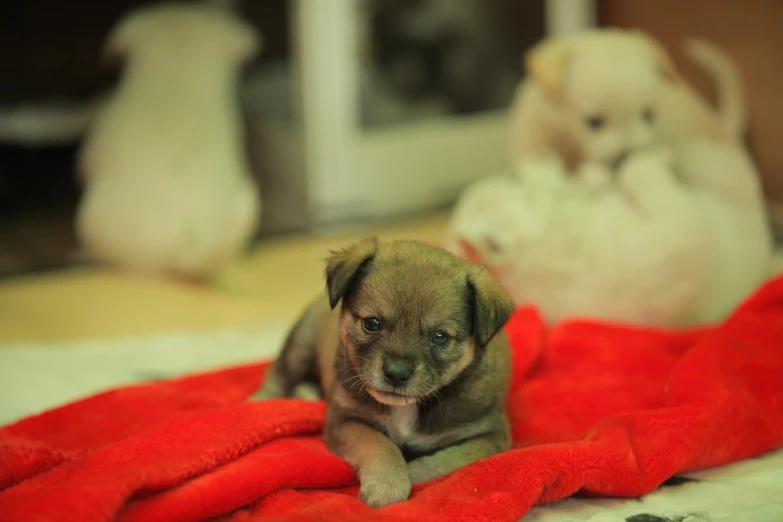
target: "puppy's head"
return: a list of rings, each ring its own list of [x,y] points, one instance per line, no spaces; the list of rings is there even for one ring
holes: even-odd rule
[[[482,354],[488,343],[507,321],[513,309],[513,303],[485,270],[438,248],[411,241],[400,241],[382,244],[372,238],[332,254],[326,271],[329,301],[333,309],[342,301],[340,328],[343,343],[356,370],[359,385],[379,402],[394,406],[411,404],[431,396],[453,381]]]
[[[191,56],[203,66],[205,62],[235,67],[250,59],[260,51],[261,38],[253,28],[239,19],[215,7],[204,5],[174,3],[140,8],[123,18],[110,34],[104,51],[107,59],[111,60],[158,57],[165,60],[168,54],[175,58],[167,60],[169,67],[177,67],[184,58]]]
[[[662,82],[677,82],[679,78],[672,61],[663,47],[654,40],[640,32],[614,29],[597,29],[558,39],[545,41],[534,48],[525,56],[526,69],[534,80],[561,109],[563,129],[581,148],[586,160],[600,162],[614,168],[633,150],[649,146],[655,142],[654,127]]]

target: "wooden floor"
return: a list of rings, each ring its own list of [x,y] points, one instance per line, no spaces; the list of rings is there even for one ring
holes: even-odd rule
[[[291,321],[309,299],[323,290],[323,261],[328,251],[373,234],[383,239],[405,238],[436,242],[441,241],[447,222],[445,213],[393,224],[318,235],[284,237],[267,240],[246,257],[226,269],[214,287],[204,287],[178,281],[145,279],[106,269],[78,269],[7,279],[0,283],[0,343],[30,340],[58,340],[143,334],[159,331],[205,330],[229,326],[243,326],[271,320]]]

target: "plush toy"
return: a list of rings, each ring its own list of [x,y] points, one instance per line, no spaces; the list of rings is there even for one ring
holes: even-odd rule
[[[634,152],[610,179],[569,178],[559,157],[552,155],[530,156],[514,174],[480,181],[465,192],[455,208],[448,239],[449,249],[488,266],[520,305],[535,304],[550,323],[581,317],[662,327],[720,321],[767,276],[771,259],[771,242],[755,168],[741,147],[694,137],[668,150],[662,147]]]
[[[87,134],[79,158],[79,171],[86,188],[77,215],[77,235],[93,256],[140,272],[177,274],[197,278],[208,277],[239,253],[257,229],[261,204],[245,157],[240,110],[236,91],[240,67],[258,51],[260,39],[251,27],[218,9],[190,4],[164,4],[132,12],[117,25],[108,39],[108,54],[125,58],[125,70],[118,87],[98,113]]]

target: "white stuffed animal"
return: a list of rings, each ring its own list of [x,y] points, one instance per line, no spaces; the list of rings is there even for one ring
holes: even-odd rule
[[[192,4],[165,4],[134,11],[121,21],[109,37],[107,52],[126,58],[126,68],[117,90],[106,102],[89,129],[79,157],[79,171],[86,188],[77,216],[77,234],[94,257],[147,273],[169,273],[198,278],[208,277],[243,249],[259,224],[260,202],[244,152],[242,123],[237,94],[238,78],[242,65],[258,51],[260,39],[251,27],[220,10]]]
[[[456,206],[447,243],[452,251],[487,265],[520,305],[535,304],[550,324],[579,317],[662,327],[719,321],[766,277],[771,256],[771,243],[755,170],[742,149],[702,139],[686,140],[671,152],[661,149],[634,152],[617,173],[617,179],[602,185],[567,176],[559,159],[553,156],[534,156],[523,163],[515,175],[484,180],[469,188]]]

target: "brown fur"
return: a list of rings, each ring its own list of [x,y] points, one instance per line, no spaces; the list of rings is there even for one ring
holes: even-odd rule
[[[312,395],[313,371],[320,370],[320,387],[328,402],[325,436],[329,449],[347,460],[356,471],[361,484],[360,497],[369,505],[377,507],[408,499],[411,484],[427,481],[510,447],[508,424],[504,410],[509,378],[509,353],[504,334],[499,332],[513,310],[512,302],[485,270],[438,248],[406,240],[382,244],[373,238],[333,253],[328,261],[326,273],[328,299],[316,299],[293,328],[280,355],[255,399]],[[385,376],[393,360],[405,365],[412,373],[402,385]],[[368,333],[363,326],[364,319],[377,318],[382,326],[377,333]],[[432,340],[435,331],[442,331],[450,338],[442,347]]]

